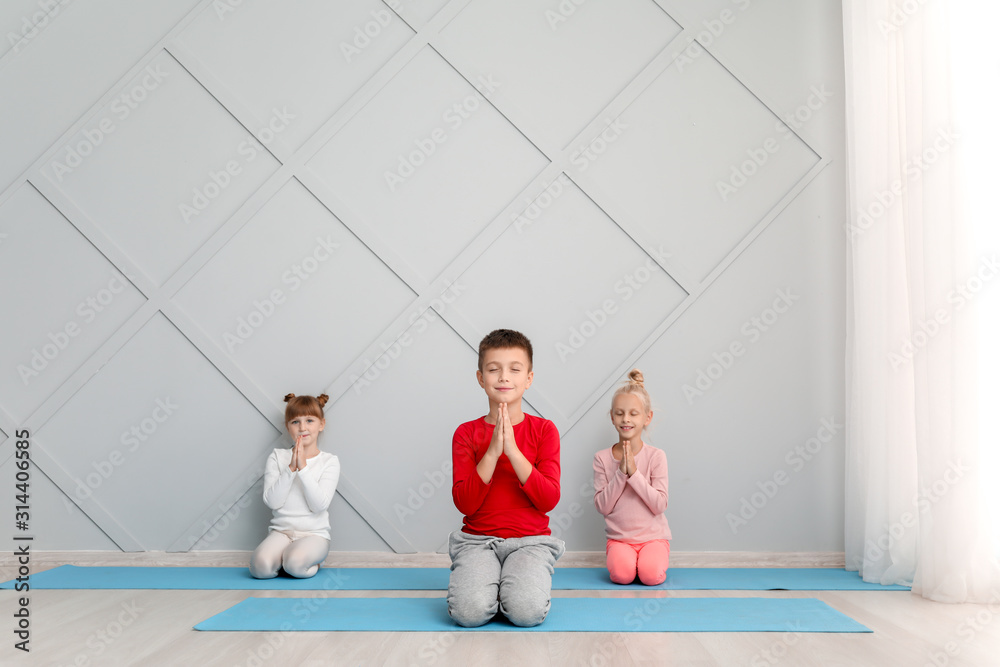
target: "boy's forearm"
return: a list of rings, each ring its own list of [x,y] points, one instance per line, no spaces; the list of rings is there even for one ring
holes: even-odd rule
[[[515,447],[508,456],[508,458],[517,477],[522,486],[526,484],[528,479],[532,473],[534,467],[528,459],[518,450]]]
[[[547,461],[541,461],[536,465],[532,466],[532,471],[522,488],[532,505],[539,511],[547,513],[556,507],[560,499],[559,467]]]
[[[529,474],[522,483],[524,491],[535,508],[546,513],[555,508],[559,501],[560,493],[560,466],[559,461],[560,455],[558,434],[553,426],[543,437],[537,448],[538,453],[534,464],[528,462],[530,467]]]
[[[471,515],[478,511],[485,499],[485,493],[477,489],[482,484],[481,480],[477,483],[475,477],[470,477],[453,485],[452,494],[454,503],[459,512],[466,516]],[[485,486],[481,488],[489,488]]]
[[[499,457],[492,455],[488,450],[476,466],[476,471],[483,483],[488,484],[491,482]]]
[[[534,473],[529,478],[529,483],[524,486],[526,494],[534,507],[540,512],[547,513],[553,510],[558,503],[560,498],[560,490],[558,480],[552,480],[548,479],[540,472],[536,469]]]

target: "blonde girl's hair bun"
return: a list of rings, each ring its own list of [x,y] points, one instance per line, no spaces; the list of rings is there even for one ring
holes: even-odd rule
[[[652,412],[651,399],[648,392],[644,386],[644,381],[643,374],[638,369],[634,369],[628,373],[628,379],[619,386],[613,395],[612,400],[623,394],[634,394],[640,398],[645,413]]]
[[[325,406],[329,399],[329,396],[325,394],[322,394],[317,397],[317,400],[321,408]]]
[[[291,399],[295,398],[295,394],[291,393],[285,395],[284,399],[283,399],[286,403],[290,401]]]

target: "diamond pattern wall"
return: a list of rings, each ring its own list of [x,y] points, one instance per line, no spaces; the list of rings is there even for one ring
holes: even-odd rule
[[[341,457],[343,475],[332,510],[335,549],[437,551],[460,522],[450,496],[450,439],[455,427],[486,409],[474,377],[477,341],[494,327],[522,328],[534,340],[537,377],[525,410],[553,420],[564,435],[564,501],[554,514],[570,549],[599,549],[595,517],[579,520],[575,503],[590,512],[586,485],[594,448],[605,441],[608,393],[636,361],[655,358],[666,375],[677,376],[688,352],[652,347],[679,323],[707,327],[697,315],[709,289],[722,290],[737,261],[802,194],[831,159],[763,95],[764,87],[802,88],[743,73],[723,44],[729,25],[755,10],[747,0],[700,5],[680,0],[552,1],[433,0],[145,3],[141,15],[121,0],[69,4],[32,33],[0,47],[4,151],[0,180],[0,336],[0,471],[12,471],[13,432],[31,431],[38,507],[51,510],[37,525],[37,548],[151,550],[251,549],[261,537],[269,514],[259,498],[263,462],[270,448],[289,446],[282,422],[284,393],[331,394],[323,446]],[[0,10],[0,25],[16,35],[35,4],[17,1]],[[703,529],[702,542],[732,546],[715,526]],[[736,307],[717,311],[729,327],[747,316]],[[689,469],[717,457],[684,451]],[[746,44],[746,21],[732,29]]]
[[[144,300],[127,278],[28,183],[16,190],[0,207],[0,229],[3,237],[0,249],[4,256],[0,264],[0,280],[8,287],[4,299],[4,344],[0,350],[4,372],[0,381],[0,404],[18,420],[23,421],[63,384],[84,361],[96,352],[111,334],[135,313]],[[18,323],[31,322],[31,326],[13,326]],[[31,284],[32,290],[22,288]]]

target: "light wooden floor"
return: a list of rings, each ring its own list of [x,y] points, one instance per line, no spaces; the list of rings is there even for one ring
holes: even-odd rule
[[[31,652],[28,657],[13,649],[13,617],[18,593],[0,590],[0,664],[58,666],[153,665],[239,665],[253,667],[292,665],[593,665],[806,666],[810,665],[945,666],[1000,667],[1000,605],[950,605],[930,602],[908,592],[628,591],[554,591],[555,597],[816,597],[872,629],[874,634],[709,633],[405,633],[311,632],[305,633],[195,632],[192,626],[252,595],[250,591],[31,591],[30,604],[32,623]],[[37,572],[62,563],[85,565],[245,565],[249,554],[237,551],[193,554],[34,553],[31,570]],[[676,554],[672,554],[671,566],[797,566],[838,565],[838,554],[771,555],[761,554]],[[338,553],[327,560],[329,566],[448,566],[446,554],[403,555]],[[314,591],[311,596],[444,596],[443,591],[369,592],[347,591]],[[601,565],[603,553],[566,554],[559,566]],[[5,581],[15,576],[11,557],[0,558],[0,575]],[[257,596],[306,597],[303,592],[269,591],[252,593]]]

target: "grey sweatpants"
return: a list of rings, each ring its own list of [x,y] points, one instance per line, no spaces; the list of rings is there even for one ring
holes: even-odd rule
[[[458,624],[467,627],[478,627],[490,621],[499,609],[513,624],[523,627],[538,626],[545,618],[550,608],[551,584],[554,562],[564,553],[565,545],[561,539],[544,535],[513,538],[473,535],[457,530],[449,536],[449,553],[452,561],[447,600],[449,615]]]

